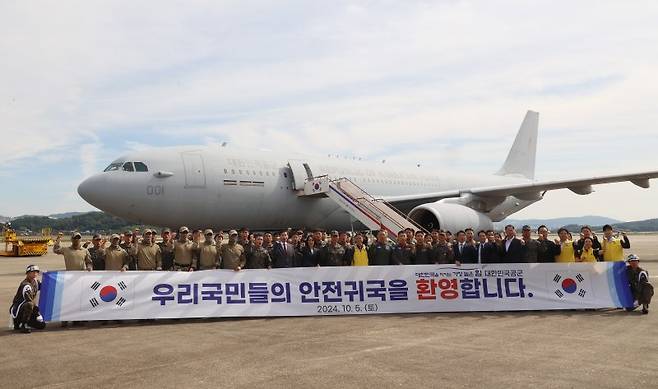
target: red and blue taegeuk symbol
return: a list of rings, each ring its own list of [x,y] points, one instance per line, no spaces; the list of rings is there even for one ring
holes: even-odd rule
[[[562,288],[565,292],[570,293],[570,294],[575,292],[577,288],[577,284],[576,281],[570,278],[565,278],[562,282]]]
[[[108,285],[101,288],[100,293],[100,298],[105,302],[110,302],[114,300],[117,296],[117,292],[116,288],[110,285]]]

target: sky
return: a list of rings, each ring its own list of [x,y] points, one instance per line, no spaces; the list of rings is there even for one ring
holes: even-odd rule
[[[621,2],[617,1],[273,1],[94,1],[30,2],[0,1],[0,143],[0,179],[4,183],[0,198],[0,216],[94,210],[76,194],[77,184],[126,151],[171,145],[227,143],[238,147],[352,156],[393,164],[432,166],[450,173],[493,173],[500,167],[528,108],[540,112],[536,179],[570,178],[658,169],[658,3],[650,1]],[[658,217],[658,182],[648,191],[627,183],[597,186],[595,193],[582,197],[565,190],[549,192],[545,199],[515,214],[514,219],[591,215],[603,215],[627,221]]]

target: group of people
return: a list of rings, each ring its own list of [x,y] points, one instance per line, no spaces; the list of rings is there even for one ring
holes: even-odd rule
[[[322,231],[318,229],[311,231],[285,229],[277,233],[252,233],[246,228],[229,231],[227,241],[223,231],[215,232],[211,229],[190,231],[187,227],[180,227],[176,233],[167,228],[162,230],[158,240],[156,230],[146,229],[139,235],[139,230],[127,231],[121,236],[113,233],[108,241],[98,234],[84,244],[80,233],[73,233],[70,247],[61,247],[61,233],[55,243],[53,251],[64,256],[66,270],[111,270],[118,271],[141,270],[189,271],[217,269],[260,269],[304,267],[443,264],[461,264],[624,261],[624,250],[631,247],[626,233],[615,233],[610,225],[603,226],[603,236],[600,241],[588,226],[582,227],[579,239],[575,242],[566,228],[558,229],[558,239],[548,239],[549,229],[543,225],[538,228],[536,239],[530,226],[523,226],[520,238],[514,226],[507,224],[502,235],[491,230],[475,232],[470,228],[454,233],[437,229],[427,232],[408,229],[399,231],[393,242],[383,229],[373,235],[369,232]],[[34,300],[39,289],[38,266],[31,265],[26,272],[27,276],[18,289],[11,308],[15,329],[26,332],[43,324]],[[636,301],[643,306],[643,313],[647,313],[650,300],[648,274],[638,266],[639,258],[632,254],[628,259],[628,271],[630,286]]]
[[[158,240],[156,231],[147,229],[139,236],[139,230],[110,235],[109,243],[100,235],[94,235],[90,242],[81,243],[81,234],[73,233],[71,247],[61,247],[59,235],[53,252],[64,255],[66,270],[164,270],[187,271],[215,269],[256,269],[296,267],[484,263],[624,261],[624,249],[630,248],[630,241],[624,232],[615,234],[611,226],[604,226],[601,242],[587,225],[581,229],[580,238],[576,242],[565,228],[558,229],[558,239],[548,239],[549,229],[545,226],[538,227],[536,239],[530,226],[524,226],[519,238],[514,226],[507,225],[502,235],[491,230],[475,232],[469,228],[454,233],[436,229],[428,233],[410,229],[399,231],[393,243],[384,229],[373,235],[368,232],[329,231],[317,230],[310,231],[286,229],[277,233],[252,233],[246,228],[229,231],[227,241],[223,231],[215,233],[212,229],[190,231],[187,227],[180,227],[176,233],[167,228],[163,229]]]

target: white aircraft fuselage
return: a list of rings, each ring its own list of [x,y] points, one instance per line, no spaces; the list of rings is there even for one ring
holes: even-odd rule
[[[102,210],[125,219],[145,224],[176,227],[182,225],[197,228],[209,227],[226,229],[247,226],[254,230],[272,230],[294,227],[348,229],[360,225],[330,198],[314,198],[298,196],[297,190],[306,178],[326,175],[332,178],[348,178],[375,197],[408,195],[485,186],[508,185],[530,181],[524,178],[494,175],[454,175],[437,168],[410,167],[404,168],[388,164],[331,157],[322,158],[299,155],[289,156],[267,151],[244,150],[218,146],[184,146],[135,152],[119,158],[111,164],[117,168],[94,175],[79,185],[78,192],[89,203]],[[513,199],[504,204],[501,215],[488,215],[495,221],[534,202]],[[123,166],[128,162],[142,162],[149,171],[126,171]]]
[[[315,177],[327,176],[331,179],[347,178],[367,193],[357,191],[352,199],[359,203],[358,196],[380,198],[390,203],[426,229],[439,228],[455,231],[468,227],[479,229],[493,228],[492,221],[499,221],[541,199],[546,191],[567,188],[576,194],[585,195],[593,191],[592,185],[619,182],[631,182],[641,188],[649,188],[651,179],[658,177],[657,170],[590,177],[541,181],[534,180],[538,129],[538,112],[528,111],[504,162],[495,174],[470,175],[457,173],[436,167],[400,167],[389,164],[329,157],[318,157],[216,146],[192,146],[155,149],[130,153],[116,160],[103,172],[90,177],[80,184],[78,192],[89,203],[106,212],[138,223],[174,227],[184,225],[195,228],[211,227],[224,229],[246,226],[254,230],[274,230],[292,227],[343,229],[361,226],[347,210],[373,226],[384,227],[383,219],[368,215],[356,206],[348,204],[350,197],[321,197],[303,191],[305,182]],[[393,235],[402,224],[414,225],[402,218],[403,222],[386,227]],[[378,208],[376,201],[367,205]],[[388,212],[398,213],[386,206]]]

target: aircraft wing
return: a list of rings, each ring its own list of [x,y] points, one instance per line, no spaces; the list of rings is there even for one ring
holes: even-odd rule
[[[523,199],[540,199],[545,191],[567,188],[575,193],[583,195],[593,192],[592,185],[629,181],[643,188],[649,188],[649,179],[658,178],[658,171],[645,172],[573,179],[544,181],[529,181],[525,183],[475,188],[453,190],[421,194],[394,196],[383,197],[384,200],[401,209],[409,209],[422,204],[448,198],[454,198],[469,195],[490,200],[492,203],[501,202],[508,196],[513,196]]]

